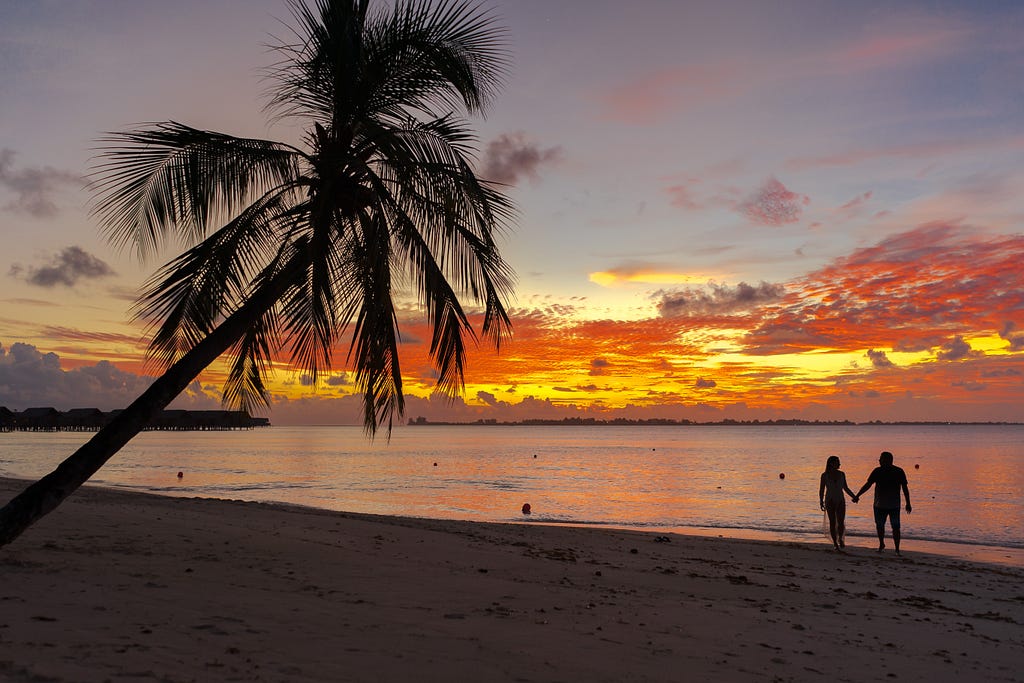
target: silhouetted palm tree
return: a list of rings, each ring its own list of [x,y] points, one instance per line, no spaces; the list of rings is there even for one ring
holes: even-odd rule
[[[273,86],[268,110],[279,118],[300,119],[306,127],[303,148],[265,140],[240,138],[167,122],[104,137],[93,176],[95,213],[112,242],[149,256],[174,238],[195,245],[166,265],[147,285],[135,313],[153,325],[151,356],[167,368],[146,392],[59,467],[0,509],[0,545],[6,544],[77,489],[213,361],[227,352],[232,360],[224,391],[225,404],[244,409],[268,401],[263,379],[275,352],[283,351],[314,380],[332,366],[334,348],[347,343],[356,383],[364,398],[364,424],[370,433],[404,412],[395,290],[417,295],[433,325],[430,352],[439,372],[439,387],[449,392],[461,390],[467,338],[477,338],[459,295],[483,306],[482,335],[498,346],[511,330],[504,303],[511,291],[512,275],[495,246],[494,235],[511,213],[507,198],[475,175],[471,165],[474,137],[458,112],[481,113],[498,86],[505,65],[501,31],[488,14],[461,0],[401,0],[389,10],[372,11],[367,0],[316,0],[312,9],[300,0],[288,0],[294,19],[291,37],[276,45],[281,60],[268,71]]]

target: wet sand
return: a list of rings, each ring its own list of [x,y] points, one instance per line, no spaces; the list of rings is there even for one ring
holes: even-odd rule
[[[86,487],[0,554],[0,681],[658,681],[801,681],[826,677],[839,681],[1024,681],[1024,569],[914,552],[911,538],[902,557],[874,552],[874,540],[856,539],[843,555],[832,551],[830,542],[769,542],[529,524],[492,524],[368,516],[244,502],[175,498]],[[25,483],[0,479],[0,497],[5,502]]]

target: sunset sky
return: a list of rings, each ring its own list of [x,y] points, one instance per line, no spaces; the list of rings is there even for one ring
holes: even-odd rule
[[[518,276],[512,311],[515,339],[498,354],[484,346],[470,355],[465,396],[454,401],[434,395],[424,320],[411,304],[403,321],[402,360],[410,417],[459,420],[581,416],[684,419],[1021,420],[1024,416],[1024,191],[1024,6],[1017,2],[880,2],[721,0],[483,0],[507,28],[512,65],[504,92],[478,127],[481,176],[509,184],[519,217],[501,247]],[[156,369],[145,364],[146,329],[131,319],[131,304],[143,280],[174,253],[144,264],[108,245],[90,216],[84,180],[98,136],[139,123],[167,120],[238,135],[298,141],[295,127],[267,124],[261,69],[274,61],[265,46],[289,16],[283,0],[0,0],[0,404],[16,411],[35,406],[122,408],[148,385]],[[282,358],[272,379],[274,424],[359,422],[359,407],[344,366],[314,387]],[[219,403],[219,373],[214,367],[174,405],[215,408]]]

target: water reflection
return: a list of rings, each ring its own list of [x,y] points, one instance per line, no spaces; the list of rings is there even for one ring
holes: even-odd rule
[[[898,427],[601,427],[433,427],[397,428],[391,440],[367,441],[359,428],[274,428],[241,433],[143,433],[101,470],[95,482],[182,495],[270,500],[359,512],[498,521],[522,521],[521,506],[528,501],[534,509],[530,519],[663,528],[686,526],[748,529],[788,533],[820,533],[821,515],[817,502],[818,479],[828,454],[840,455],[851,487],[856,491],[876,464],[879,451],[890,450],[909,476],[914,512],[903,519],[904,537],[1024,546],[1019,520],[1024,519],[1024,427],[1002,426]],[[13,433],[0,435],[0,474],[37,478],[48,471],[90,435]],[[848,508],[848,534],[870,539],[874,533],[869,498]]]

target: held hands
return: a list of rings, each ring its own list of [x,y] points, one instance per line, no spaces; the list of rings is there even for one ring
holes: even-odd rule
[[[859,502],[859,496],[855,495],[853,495],[851,501],[855,504]]]

